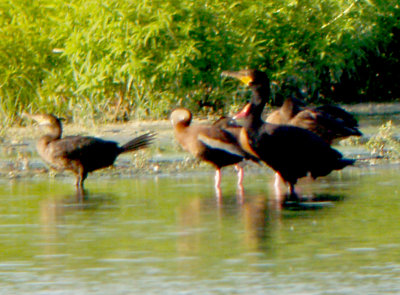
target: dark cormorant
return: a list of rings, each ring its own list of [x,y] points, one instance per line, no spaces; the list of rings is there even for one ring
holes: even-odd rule
[[[47,128],[47,133],[39,139],[36,146],[39,154],[44,161],[54,168],[60,170],[71,170],[76,176],[76,186],[79,192],[83,192],[84,182],[89,172],[111,166],[119,155],[123,153],[145,148],[150,145],[154,137],[153,133],[146,133],[132,140],[121,146],[119,146],[117,142],[104,140],[99,138],[86,136],[70,136],[62,138],[62,125],[60,119],[51,114],[30,114],[24,113],[23,115],[38,122],[39,125]]]
[[[264,122],[261,117],[265,105],[270,94],[270,90],[269,79],[266,73],[256,70],[243,70],[236,72],[224,72],[223,75],[237,78],[250,87],[253,93],[251,101],[235,118],[244,118],[243,127],[239,141],[243,149],[256,156],[276,171],[289,186],[291,196],[297,196],[295,192],[294,187],[298,179],[309,174],[314,178],[327,175],[333,170],[338,170],[354,163],[354,160],[346,159],[321,138],[312,132],[302,128],[288,125],[278,125]]]

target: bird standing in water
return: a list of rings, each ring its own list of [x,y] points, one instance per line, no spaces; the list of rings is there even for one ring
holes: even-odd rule
[[[175,138],[182,147],[184,149],[189,152],[195,157],[212,164],[216,168],[215,181],[215,187],[217,198],[221,199],[221,190],[220,186],[221,180],[221,168],[233,164],[238,172],[238,190],[243,193],[243,168],[238,164],[245,159],[253,159],[254,157],[246,153],[239,145],[233,133],[236,128],[225,121],[225,119],[217,122],[213,125],[191,125],[192,115],[188,109],[184,108],[177,108],[170,114],[170,119],[174,129]]]
[[[62,138],[62,125],[60,119],[51,114],[29,114],[25,113],[22,115],[37,122],[39,126],[47,128],[47,133],[38,140],[36,145],[38,153],[45,162],[54,168],[60,170],[71,170],[76,176],[76,185],[78,193],[84,194],[84,182],[88,174],[93,171],[113,165],[114,162],[120,154],[137,150],[148,147],[151,143],[154,137],[153,133],[147,133],[135,138],[120,147],[117,142],[104,140],[99,138],[86,136],[69,136]]]
[[[331,145],[335,142],[351,136],[362,136],[361,132],[358,128],[358,123],[354,116],[338,106],[330,105],[324,105],[316,107],[309,107],[301,100],[294,98],[287,98],[280,108],[270,113],[265,122],[276,124],[285,124],[300,127],[308,130],[318,135],[326,142]],[[275,187],[279,187],[281,180],[278,173],[275,176]]]
[[[276,171],[289,186],[289,193],[291,197],[298,197],[294,188],[298,179],[309,174],[314,178],[327,175],[333,170],[339,170],[355,162],[350,159],[344,159],[340,153],[332,148],[325,141],[315,134],[305,129],[288,125],[278,125],[264,122],[261,117],[265,105],[270,95],[270,90],[269,79],[266,73],[256,70],[242,70],[237,72],[224,72],[223,75],[236,78],[240,80],[250,87],[253,93],[250,103],[246,105],[242,111],[235,116],[235,118],[243,118],[243,128],[240,135],[240,144],[244,150],[260,159]]]

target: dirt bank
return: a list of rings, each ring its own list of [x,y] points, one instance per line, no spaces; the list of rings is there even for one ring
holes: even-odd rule
[[[144,175],[178,173],[192,171],[212,171],[212,167],[204,163],[200,163],[183,151],[175,142],[169,120],[158,120],[156,121],[130,121],[126,123],[104,124],[91,124],[85,125],[68,122],[64,123],[64,135],[88,135],[116,141],[123,143],[140,134],[148,131],[157,132],[157,139],[152,147],[147,150],[121,156],[115,163],[115,168],[101,170],[92,175],[122,175],[131,176],[139,174]],[[40,174],[44,175],[49,173],[48,168],[38,156],[35,149],[35,142],[42,134],[41,130],[33,123],[27,122],[25,127],[13,127],[3,131],[2,141],[0,145],[1,152],[0,161],[0,177],[36,177]],[[348,110],[356,115],[360,120],[361,129],[368,137],[377,132],[381,123],[391,119],[399,120],[400,104],[363,104],[343,106]],[[348,140],[335,147],[348,156],[354,158],[367,158],[369,154],[364,145],[357,141]],[[249,164],[245,169],[267,169],[257,165]],[[59,176],[72,175],[68,172],[50,173]],[[196,119],[195,123],[205,123],[205,119]]]

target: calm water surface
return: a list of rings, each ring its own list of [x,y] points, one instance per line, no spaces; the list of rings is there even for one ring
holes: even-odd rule
[[[197,294],[400,294],[400,205],[399,166],[377,168],[350,168],[315,182],[303,181],[299,187],[306,196],[313,192],[315,200],[305,200],[301,203],[282,206],[275,198],[271,186],[273,176],[271,172],[248,174],[245,180],[245,195],[242,203],[235,190],[235,175],[229,168],[223,176],[223,201],[219,204],[214,197],[212,172],[182,176],[114,179],[90,177],[86,183],[89,194],[85,202],[77,202],[71,179],[7,180],[0,180],[0,294]]]

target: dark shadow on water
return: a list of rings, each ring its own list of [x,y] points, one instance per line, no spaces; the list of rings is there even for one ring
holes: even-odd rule
[[[319,211],[328,210],[336,205],[334,203],[341,202],[346,198],[342,195],[334,194],[317,194],[295,200],[286,198],[282,199],[277,199],[274,195],[266,193],[245,193],[242,200],[236,193],[222,195],[221,199],[216,203],[214,198],[210,196],[193,199],[180,208],[181,219],[181,227],[186,229],[186,227],[193,228],[193,223],[197,222],[196,226],[200,226],[203,214],[210,214],[212,217],[212,208],[216,209],[217,220],[213,223],[217,228],[224,228],[224,224],[232,223],[240,226],[242,231],[240,242],[248,252],[259,251],[268,256],[273,256],[280,252],[281,243],[286,243],[285,237],[289,231],[289,236],[294,236],[290,232],[290,227],[295,226],[297,222],[301,224]],[[185,239],[185,249],[195,247],[194,239],[193,240]],[[193,245],[188,246],[189,243],[194,243]]]
[[[41,210],[42,220],[46,220],[51,222],[55,222],[61,218],[66,215],[73,214],[77,211],[89,211],[106,210],[110,210],[117,207],[117,201],[116,197],[111,194],[97,193],[87,193],[83,196],[82,194],[72,194],[51,196],[45,199],[41,203]]]
[[[292,226],[296,226],[296,222],[302,223],[304,220],[317,213],[317,211],[328,210],[333,207],[339,202],[345,201],[345,196],[337,194],[316,194],[311,197],[302,197],[297,200],[286,199],[282,200],[278,200],[273,196],[268,196],[260,194],[256,195],[245,195],[242,207],[242,222],[245,228],[244,243],[252,250],[259,250],[270,255],[274,255],[274,253],[279,251],[280,246],[276,241],[280,239],[283,234],[288,232]]]
[[[290,210],[318,210],[334,206],[334,203],[343,201],[346,198],[342,195],[326,194],[316,194],[309,196],[302,196],[298,198],[293,198],[287,195],[282,202],[282,208]]]
[[[297,196],[292,196],[287,194],[279,198],[275,196],[261,195],[262,194],[254,195],[249,194],[244,191],[237,191],[236,194],[224,194],[215,197],[216,203],[219,208],[237,206],[245,206],[254,199],[263,199],[266,204],[267,204],[268,210],[277,210],[279,211],[284,209],[291,210],[317,210],[334,206],[335,203],[344,201],[345,197],[344,195],[337,194],[323,193]]]
[[[85,190],[84,193],[78,192],[75,194],[71,194],[60,196],[54,196],[53,198],[59,201],[60,205],[62,204],[65,206],[76,206],[77,208],[88,209],[94,209],[102,205],[107,204],[115,204],[116,197],[111,194],[107,193],[90,193]]]
[[[107,215],[110,210],[114,210],[118,207],[116,198],[112,195],[108,194],[95,193],[85,195],[85,198],[75,194],[49,196],[41,201],[39,210],[40,218],[40,240],[43,245],[41,248],[41,254],[50,257],[59,251],[58,244],[65,242],[65,237],[76,232],[80,232],[88,224],[92,225],[101,220]],[[88,234],[87,239],[94,238]],[[101,211],[106,211],[106,214],[101,214]]]

